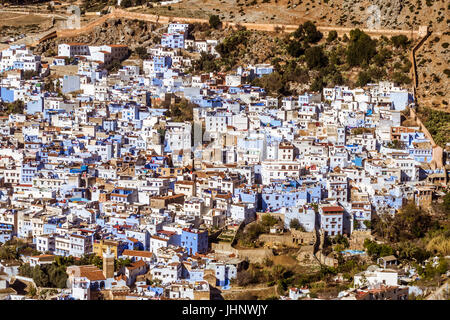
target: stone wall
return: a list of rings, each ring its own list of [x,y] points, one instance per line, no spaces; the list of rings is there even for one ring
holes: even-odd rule
[[[298,245],[294,242],[294,237],[289,233],[285,234],[263,234],[259,236],[259,240],[264,242],[265,246],[268,245],[268,246],[279,245],[285,245],[294,247]]]
[[[291,232],[283,234],[263,234],[259,236],[259,240],[270,246],[282,244],[287,246],[296,247],[300,245],[313,245],[315,241],[315,232],[302,232],[295,230],[291,230]]]
[[[304,232],[293,229],[291,232],[297,244],[301,244],[302,245],[304,244],[309,245],[313,245],[316,241],[316,233],[315,231],[311,232]]]
[[[301,246],[297,254],[297,259],[300,263],[304,264],[308,264],[315,265],[319,264],[318,260],[315,258],[314,253],[314,246],[312,245],[309,245],[305,246]]]
[[[267,258],[271,259],[274,255],[272,250],[265,248],[258,248],[254,249],[237,249],[237,253],[238,258],[242,259],[246,259],[247,258],[250,263],[261,263]]]
[[[216,253],[228,255],[235,254],[237,255],[238,252],[237,249],[236,249],[232,247],[230,242],[220,242],[216,243],[211,243],[211,249]]]
[[[364,231],[360,230],[362,231],[353,231],[349,240],[350,247],[348,248],[351,250],[364,250],[364,243],[365,239],[368,239],[373,240],[373,236],[372,236],[370,231]]]
[[[241,259],[245,259],[247,258],[250,263],[254,263],[258,262],[259,263],[263,262],[265,258],[269,258],[273,257],[273,250],[266,248],[259,248],[251,249],[253,248],[245,249],[237,249],[233,248],[229,242],[221,242],[217,243],[212,243],[211,248],[215,253],[220,254],[229,255],[233,254],[237,257]]]
[[[428,130],[419,118],[413,108],[410,108],[410,116],[416,123],[418,127],[419,125],[420,130],[424,133],[425,137],[431,141],[432,149],[432,159],[431,164],[436,166],[436,168],[440,168],[445,169],[443,163],[443,148],[437,145],[434,140],[432,136]]]
[[[63,30],[58,31],[58,37],[75,37],[79,35],[90,31],[96,26],[103,23],[108,19],[117,19],[122,18],[134,20],[135,19],[148,22],[166,24],[172,22],[191,23],[209,23],[208,19],[201,19],[181,17],[175,17],[161,16],[131,12],[121,9],[116,8],[110,13],[101,17],[95,21],[91,22],[79,29]],[[268,24],[246,23],[238,23],[223,21],[222,23],[223,27],[237,28],[239,26],[245,27],[249,30],[269,32],[285,32],[290,33],[294,31],[298,28],[298,25]],[[419,37],[422,31],[419,27],[419,30],[404,30],[382,29],[361,29],[365,32],[374,37],[400,35],[404,35],[414,39]],[[354,28],[321,26],[320,25],[316,27],[326,35],[331,31],[334,30],[340,35],[348,34]]]
[[[316,257],[321,264],[331,267],[336,267],[338,264],[338,260],[334,258],[323,255],[321,251],[320,251],[316,253]]]

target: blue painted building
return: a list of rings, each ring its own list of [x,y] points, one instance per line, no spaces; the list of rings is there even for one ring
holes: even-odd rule
[[[21,168],[20,183],[23,184],[31,184],[33,178],[38,172],[40,170],[44,167],[42,163],[34,164],[34,165],[30,163],[23,163],[22,167]]]
[[[161,45],[165,47],[169,47],[175,49],[179,48],[183,49],[185,45],[185,34],[183,33],[165,33],[161,38]]]
[[[14,100],[14,90],[3,87],[1,87],[0,90],[0,95],[1,99],[5,102],[13,102]]]
[[[277,211],[283,208],[287,208],[310,203],[318,203],[322,197],[321,187],[317,185],[304,186],[297,188],[297,183],[293,180],[290,185],[280,184],[270,187],[264,188],[261,194],[261,211]]]
[[[37,98],[39,99],[29,101],[26,106],[25,111],[28,114],[34,114],[38,112],[43,112],[44,104],[43,98],[41,97]]]
[[[153,59],[154,67],[154,71],[160,73],[158,72],[163,72],[172,66],[172,58],[167,56],[154,56]],[[159,82],[162,84],[162,81]],[[157,78],[156,80],[153,81],[157,81]]]
[[[208,231],[201,231],[193,229],[186,229],[186,228],[182,230],[181,239],[181,246],[187,250],[188,254],[193,255],[197,253],[203,253],[207,252],[208,248]]]

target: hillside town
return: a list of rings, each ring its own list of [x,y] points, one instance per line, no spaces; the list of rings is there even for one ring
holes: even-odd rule
[[[11,45],[0,54],[2,114],[0,118],[0,244],[18,249],[5,251],[0,262],[0,300],[42,299],[65,300],[212,300],[236,287],[245,288],[241,274],[248,273],[249,265],[266,264],[280,246],[295,248],[302,260],[322,268],[336,268],[342,256],[360,256],[369,266],[352,276],[352,283],[331,299],[340,300],[402,300],[425,293],[412,283],[421,277],[416,266],[399,263],[400,257],[393,250],[370,261],[369,244],[382,245],[371,233],[375,217],[383,215],[396,216],[408,205],[426,211],[447,194],[448,178],[444,152],[414,115],[415,103],[413,91],[382,80],[356,89],[345,86],[326,87],[318,92],[307,91],[297,96],[271,96],[253,81],[275,71],[272,64],[243,65],[228,72],[193,73],[195,60],[185,53],[218,56],[219,40],[188,38],[189,24],[173,22],[169,24],[159,43],[148,47],[143,60],[129,60],[130,48],[123,44],[108,43],[98,46],[75,42],[59,44],[57,55],[51,58],[41,56],[25,45]],[[275,296],[284,300],[319,299],[309,286],[285,285]],[[444,281],[449,274],[445,258],[436,251],[424,263],[443,271],[439,274]],[[13,285],[17,280],[27,284],[29,294],[16,290]],[[327,243],[348,244],[336,250],[327,250]],[[252,238],[248,236],[252,228],[268,227]],[[50,78],[56,68],[63,71],[59,78]]]

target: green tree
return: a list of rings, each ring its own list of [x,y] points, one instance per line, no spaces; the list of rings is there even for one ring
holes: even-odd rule
[[[212,54],[202,52],[200,58],[194,62],[194,70],[198,71],[207,72],[211,72],[218,71],[219,69],[215,61],[216,57]]]
[[[443,198],[443,205],[444,209],[448,212],[450,212],[450,192],[447,192]]]
[[[220,27],[221,23],[220,17],[217,15],[211,15],[209,18],[209,23],[210,27],[214,29],[218,29]]]
[[[128,8],[132,6],[133,4],[131,0],[122,0],[120,4],[120,6],[124,8]]]
[[[25,106],[23,102],[24,101],[18,100],[15,101],[10,103],[2,102],[0,102],[0,105],[2,109],[2,113],[5,115],[16,114],[23,114]]]
[[[328,35],[327,39],[327,43],[331,43],[332,42],[336,39],[337,39],[338,35],[336,31],[334,30],[333,30],[329,32]]]
[[[10,260],[14,260],[18,258],[18,254],[14,246],[5,245],[1,247],[0,248],[0,260],[4,260],[8,261]]]
[[[129,266],[133,263],[132,262],[131,260],[127,258],[128,259],[116,259],[115,262],[115,271],[119,271],[124,267]]]
[[[277,72],[272,72],[274,73],[264,75],[260,78],[256,78],[252,83],[253,85],[258,86],[264,88],[267,93],[272,94],[277,94],[284,93],[285,91],[285,81],[284,81],[282,76]]]
[[[387,213],[383,214],[378,214],[373,216],[371,224],[372,224],[372,231],[377,235],[386,240],[388,240],[392,241],[396,236],[396,232],[397,232],[394,225],[394,218],[391,214]]]
[[[400,35],[396,36],[392,36],[391,39],[392,44],[397,48],[401,48],[406,49],[410,43],[408,39],[405,35]]]
[[[323,78],[324,77],[319,76],[315,78],[310,87],[310,90],[314,92],[321,92],[323,89],[325,85]]]
[[[404,84],[409,84],[412,82],[411,78],[408,77],[405,73],[401,72],[395,72],[392,77],[392,79],[395,83],[399,85]]]
[[[294,37],[299,40],[304,41],[311,44],[316,43],[322,39],[323,35],[320,31],[318,31],[314,23],[310,21],[308,21],[303,24],[298,27],[298,28],[293,34]]]
[[[393,255],[394,251],[394,250],[391,246],[384,244],[378,244],[374,241],[372,241],[369,239],[365,239],[364,243],[364,247],[366,250],[368,255],[372,257],[374,260],[380,257],[391,255]]]
[[[418,246],[410,241],[402,241],[404,242],[400,242],[397,246],[396,249],[398,253],[398,258],[410,261],[414,260],[418,263],[422,263],[424,260],[428,259],[431,255],[431,253],[426,250],[425,249]]]
[[[289,55],[296,58],[299,57],[305,53],[305,49],[302,45],[300,41],[294,40],[292,41],[290,41],[286,49]]]
[[[278,221],[279,220],[269,214],[264,214],[261,219],[262,226],[263,225],[269,227],[271,227],[275,225]]]
[[[396,231],[394,234],[394,241],[405,240],[410,240],[419,238],[424,237],[426,233],[430,228],[432,224],[431,217],[430,215],[415,205],[414,202],[410,202],[402,207],[399,212],[395,216],[394,220],[394,224]]]
[[[49,285],[49,278],[47,274],[37,265],[38,266],[35,266],[32,273],[33,277],[32,277],[34,281],[38,287],[48,287]]]
[[[232,34],[227,37],[220,43],[216,47],[216,51],[220,54],[222,58],[228,58],[233,57],[238,55],[241,49],[245,49],[247,45],[248,39],[251,34],[249,31],[241,29],[233,32]]]
[[[148,54],[146,49],[145,48],[140,46],[141,47],[136,47],[135,52],[139,57],[139,58],[145,60],[143,59],[148,59],[150,55]]]
[[[305,230],[303,226],[301,224],[297,218],[295,218],[290,221],[290,225],[289,225],[291,229],[299,230],[303,232],[305,232]]]
[[[392,56],[392,52],[389,50],[385,48],[382,48],[374,57],[373,59],[376,65],[380,67],[384,66],[387,60],[389,60]]]
[[[171,104],[168,111],[166,112],[166,116],[172,118],[172,121],[178,122],[191,121],[193,120],[193,108],[198,106],[196,104],[192,103],[185,99],[182,99],[179,103]]]
[[[350,66],[358,66],[364,63],[369,64],[371,59],[376,53],[376,41],[370,38],[371,37],[359,29],[355,29],[350,31],[350,39],[349,43],[347,47],[347,61]]]
[[[315,47],[308,48],[305,52],[305,57],[308,67],[312,69],[320,69],[328,65],[328,59],[323,50],[322,47],[318,46],[313,46]]]
[[[356,84],[358,87],[362,87],[369,83],[373,81],[371,77],[370,76],[369,72],[365,71],[360,71],[358,75],[358,78]]]
[[[30,264],[26,263],[24,264],[22,264],[19,268],[19,275],[27,277],[32,278],[33,274],[33,268],[31,268]]]

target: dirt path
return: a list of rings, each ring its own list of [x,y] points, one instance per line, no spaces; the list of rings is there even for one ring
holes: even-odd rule
[[[174,21],[186,23],[209,23],[208,19],[162,16],[160,15],[148,14],[133,12],[121,9],[114,9],[112,12],[97,19],[78,29],[57,30],[57,37],[75,37],[92,31],[94,27],[103,23],[108,19],[117,19],[121,18],[135,20],[133,19],[149,22],[166,24]],[[285,32],[290,33],[294,31],[298,28],[298,24],[282,24],[264,23],[260,24],[256,23],[239,23],[227,21],[222,22],[223,27],[236,27],[239,25],[243,26],[250,30],[270,32]],[[374,37],[386,36],[403,35],[414,38],[422,36],[421,35],[418,30],[405,30],[383,29],[373,30],[375,29],[361,29],[365,32]],[[349,27],[327,26],[319,26],[317,28],[324,33],[334,30],[340,35],[347,34],[353,29]]]

